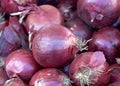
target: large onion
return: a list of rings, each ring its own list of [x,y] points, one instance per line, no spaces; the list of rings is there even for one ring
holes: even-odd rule
[[[72,34],[72,32],[65,27],[60,25],[51,24],[46,26],[42,28],[41,28],[35,36],[33,40],[32,46],[32,50],[35,60],[41,65],[45,67],[57,67],[65,65],[66,63],[70,61],[74,58],[74,53],[76,52],[74,52],[76,48],[77,40],[74,34]]]

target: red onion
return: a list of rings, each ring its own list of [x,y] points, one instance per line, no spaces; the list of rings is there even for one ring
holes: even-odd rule
[[[18,77],[12,77],[12,78],[6,81],[4,85],[1,86],[29,86],[25,84],[27,83],[25,83]]]
[[[0,48],[0,56],[1,56],[5,57],[13,51],[17,49],[22,48],[27,49],[28,47],[28,38],[26,34],[22,25],[20,24],[19,23],[17,18],[15,17],[10,17],[8,26],[7,24],[4,26],[2,26],[3,28],[0,33],[0,45],[1,43]]]
[[[25,6],[29,4],[37,4],[38,0],[2,0],[1,2],[1,6],[4,12],[8,13],[6,14],[10,14],[10,13],[19,11],[18,8],[20,6]]]
[[[28,32],[32,32],[30,31],[34,32],[32,31],[37,31],[44,26],[52,23],[53,24],[63,24],[63,20],[61,15],[58,9],[51,5],[41,5],[37,10],[33,11],[27,16],[26,23],[26,27]]]
[[[119,17],[120,13],[120,1],[118,0],[78,0],[77,5],[77,12],[79,17],[85,22],[89,25],[96,28],[102,28],[107,26],[111,26],[112,24],[116,22]]]
[[[33,40],[32,47],[32,51],[35,59],[38,63],[44,67],[58,67],[63,66],[69,62],[71,62],[72,59],[73,61],[74,55],[77,52],[76,49],[77,40],[74,34],[72,34],[72,32],[65,27],[60,25],[50,24],[52,25],[48,25],[40,29],[36,35],[35,36]]]
[[[44,69],[37,72],[32,78],[29,84],[31,86],[72,86],[71,83],[70,79],[62,72],[59,70],[52,68],[46,68],[48,69]]]
[[[115,58],[120,56],[120,52],[119,54],[120,48],[120,31],[118,29],[110,27],[106,27],[99,30],[99,31],[94,33],[91,39],[92,39],[89,43],[89,50],[92,51],[97,51],[95,50],[103,51],[106,57],[107,61],[111,64],[115,63],[115,61],[116,63]]]
[[[12,78],[11,77],[15,74],[18,75],[20,78],[26,82],[28,82],[30,80],[34,73],[36,73],[38,70],[39,69],[42,67],[38,64],[37,63],[34,59],[32,54],[33,53],[27,50],[19,49],[21,50],[17,50],[8,55],[8,56],[5,63],[6,73],[7,71],[8,77]]]
[[[8,78],[7,74],[4,68],[2,67],[0,67],[0,86],[3,86],[5,82]]]
[[[97,52],[86,52],[78,55],[73,61],[70,66],[70,69],[69,74],[75,85],[76,86],[107,86],[107,85],[109,81],[110,76],[108,71],[109,67],[108,63],[106,61],[105,57],[103,53],[99,51],[95,51]]]

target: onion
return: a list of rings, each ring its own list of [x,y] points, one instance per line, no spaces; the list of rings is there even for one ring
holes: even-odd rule
[[[47,68],[42,70],[41,70],[36,73],[35,74],[32,78],[29,84],[31,86],[72,86],[71,83],[70,79],[62,72],[59,70],[52,68]]]
[[[14,77],[16,76],[13,77],[5,82],[5,84],[1,86],[29,86],[27,85],[18,77]]]
[[[14,74],[18,75],[20,78],[26,82],[28,82],[30,80],[34,73],[36,73],[38,70],[39,69],[42,67],[38,65],[40,64],[37,64],[37,63],[34,59],[32,54],[33,53],[27,50],[19,49],[21,50],[17,50],[8,55],[8,56],[5,63],[5,68],[9,78],[13,77]]]
[[[2,67],[0,67],[0,86],[3,86],[5,82],[8,78],[7,74],[4,68]]]
[[[111,26],[112,24],[116,22],[119,17],[120,13],[120,1],[118,0],[78,0],[77,5],[77,11],[78,15],[84,22],[93,27],[98,28],[102,28],[107,26]]]
[[[1,3],[2,10],[8,14],[10,14],[10,13],[19,11],[18,8],[20,6],[25,6],[29,4],[37,4],[38,0],[2,0]]]
[[[13,51],[18,49],[21,48],[27,49],[28,47],[28,38],[26,34],[22,25],[20,24],[19,23],[17,17],[10,17],[9,22],[10,23],[6,26],[4,26],[0,33],[0,45],[1,43],[0,48],[0,56],[1,56],[5,57]]]
[[[41,5],[37,10],[33,11],[27,16],[26,23],[26,27],[28,32],[35,31],[37,31],[44,26],[52,23],[53,24],[63,24],[63,20],[61,15],[58,9],[51,5]]]
[[[120,31],[118,29],[110,27],[106,27],[99,30],[99,31],[94,33],[91,39],[92,39],[89,43],[89,49],[90,51],[94,51],[98,50],[99,51],[103,51],[105,55],[107,60],[109,63],[110,64],[116,63],[115,58],[120,56],[120,52],[119,54],[120,48],[120,37],[119,39],[120,35]]]
[[[75,85],[76,86],[87,86],[85,85],[90,86],[107,86],[107,85],[109,81],[110,76],[108,71],[109,67],[108,63],[106,61],[105,57],[103,53],[99,51],[95,51],[97,52],[86,52],[78,55],[73,61],[70,66],[69,74]]]
[[[74,34],[72,34],[72,32],[65,27],[60,25],[55,24],[51,24],[46,26],[42,28],[41,28],[35,36],[33,40],[32,47],[32,51],[35,59],[38,63],[44,67],[58,67],[63,66],[68,63],[72,61],[74,57],[74,55],[77,51],[76,44],[77,44],[77,40]]]

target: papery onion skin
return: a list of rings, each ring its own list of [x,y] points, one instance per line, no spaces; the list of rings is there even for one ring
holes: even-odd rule
[[[26,49],[28,49],[28,39],[27,34],[26,34],[23,26],[18,22],[18,18],[16,17],[10,17],[10,18],[7,25],[3,27],[0,33],[0,45],[1,43],[0,48],[0,56],[1,56],[5,57],[13,51],[21,48]]]
[[[0,67],[0,86],[3,86],[5,82],[8,78],[7,74],[4,68],[5,67]]]
[[[36,73],[41,67],[34,59],[31,51],[22,49],[18,49],[20,50],[17,50],[8,55],[8,56],[5,63],[5,68],[9,78],[13,77],[14,74],[18,75],[20,78],[26,82],[28,82],[30,80],[34,73]]]
[[[109,66],[105,59],[104,54],[102,52],[98,51],[94,52],[86,52],[78,55],[73,61],[70,66],[70,68],[69,75],[75,85],[76,86],[87,86],[85,85],[92,86],[107,86],[108,82],[109,82],[110,76],[108,72]]]
[[[72,61],[76,52],[77,52],[76,43],[77,45],[77,40],[75,35],[67,28],[63,26],[54,24],[53,25],[49,25],[42,28],[41,28],[35,36],[33,40],[32,47],[32,51],[35,59],[38,63],[44,67],[58,67],[63,66],[68,63]]]
[[[64,73],[57,69],[53,68],[45,68],[47,69],[40,70],[36,73],[34,75],[31,80],[29,84],[31,86],[39,86],[37,85],[42,86],[72,86],[71,83],[71,82],[67,75],[64,74]]]
[[[112,26],[112,24],[116,22],[119,17],[120,13],[120,1],[118,0],[78,0],[77,5],[77,12],[79,17],[86,23],[90,26],[94,27],[95,28],[102,28],[108,26]]]
[[[115,58],[120,56],[120,52],[119,54],[120,48],[120,37],[119,39],[120,35],[120,31],[116,28],[110,27],[107,27],[103,28],[98,31],[92,34],[94,35],[90,38],[92,39],[89,43],[89,49],[90,51],[94,51],[98,50],[99,51],[103,51],[105,55],[107,60],[109,63],[109,64],[113,64],[116,63]]]
[[[2,0],[1,2],[1,6],[4,12],[6,12],[8,14],[19,11],[18,7],[21,6],[25,6],[29,4],[37,4],[38,0]]]

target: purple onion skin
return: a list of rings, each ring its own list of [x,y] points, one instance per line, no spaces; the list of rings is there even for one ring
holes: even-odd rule
[[[89,51],[103,51],[109,64],[113,64],[116,63],[115,58],[120,56],[120,52],[119,54],[120,48],[120,31],[118,29],[111,27],[107,27],[103,28],[94,33],[93,34],[91,39],[92,39],[89,43]]]
[[[28,37],[26,33],[25,32],[24,27],[20,24],[19,23],[17,18],[15,17],[10,17],[9,22],[9,24],[2,29],[4,30],[1,30],[0,41],[0,45],[1,43],[0,48],[0,56],[5,57],[13,51],[21,48],[26,49],[28,49]]]
[[[107,26],[111,26],[112,24],[116,22],[119,17],[120,13],[120,1],[118,0],[78,0],[77,7],[77,12],[79,17],[86,23],[90,26],[91,26],[95,28],[102,28]]]

